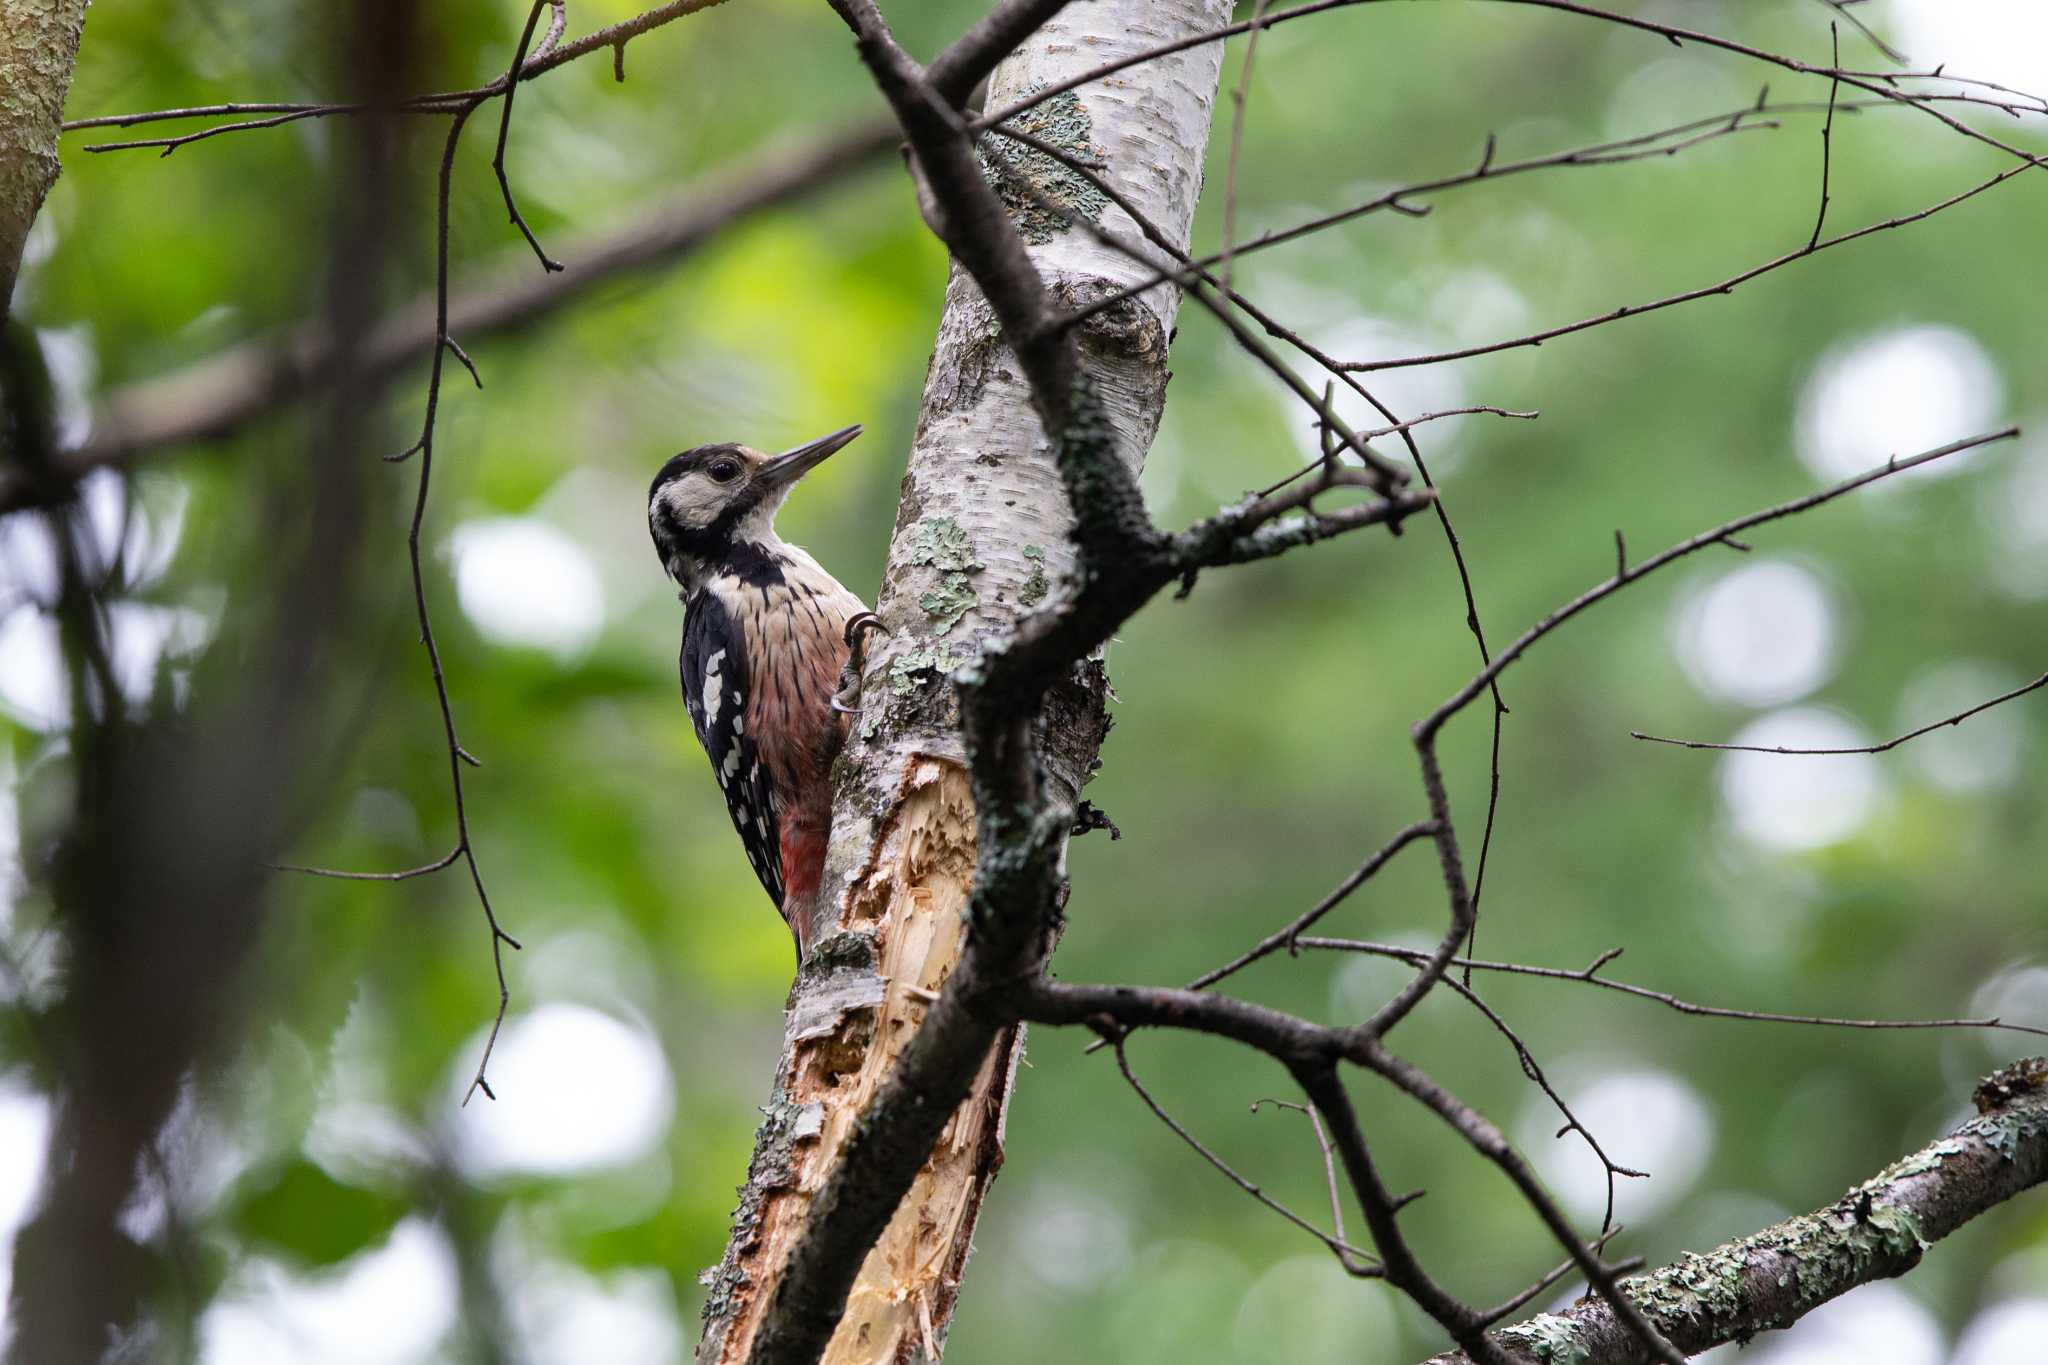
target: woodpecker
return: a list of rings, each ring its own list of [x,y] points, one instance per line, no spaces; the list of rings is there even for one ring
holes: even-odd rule
[[[648,515],[651,535],[666,572],[681,586],[685,610],[680,665],[686,708],[755,873],[793,932],[799,963],[807,953],[805,913],[820,883],[830,817],[829,767],[845,739],[847,718],[833,702],[850,649],[849,628],[874,620],[859,597],[829,575],[810,554],[778,537],[773,520],[799,478],[862,433],[856,424],[775,456],[738,444],[704,444],[669,458],[651,482]]]

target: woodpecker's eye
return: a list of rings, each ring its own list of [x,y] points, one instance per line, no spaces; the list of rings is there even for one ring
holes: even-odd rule
[[[730,458],[722,458],[710,463],[707,471],[713,480],[721,484],[730,482],[738,476],[741,471],[739,462]]]

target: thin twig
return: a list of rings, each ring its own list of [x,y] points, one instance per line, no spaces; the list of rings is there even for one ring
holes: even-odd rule
[[[1549,340],[1716,295],[1731,295],[1741,285],[1823,251],[1882,232],[1912,225],[1965,202],[2038,165],[2048,164],[2048,158],[2032,158],[1925,208],[1866,225],[1799,248],[1705,286],[1668,295],[1646,303],[1619,307],[1609,312],[1501,341],[1435,353],[1377,361],[1347,362],[1348,371],[1367,372],[1434,364],[1543,344]]]
[[[1454,964],[1472,970],[1582,983],[1662,1004],[1675,1011],[1694,1016],[1755,1022],[1847,1029],[1916,1031],[1950,1029],[1998,1031],[2048,1037],[2048,1027],[2009,1023],[1997,1018],[1869,1019],[1748,1010],[1699,1004],[1668,993],[1602,976],[1599,970],[1620,955],[1621,949],[1612,949],[1585,969],[1574,970],[1498,961],[1460,958]],[[1302,948],[1367,954],[1402,961],[1419,966],[1428,961],[1429,953],[1395,944],[1306,935],[1297,941]]]
[[[269,865],[273,871],[344,880],[397,882],[435,873],[452,865],[462,856],[463,850],[459,843],[446,854],[432,862],[396,871],[354,871],[285,863],[273,863]]]
[[[1417,726],[1419,732],[1432,736],[1452,716],[1471,701],[1536,642],[1596,603],[1675,561],[1711,546],[1726,543],[1745,530],[1809,511],[1879,481],[1979,447],[2017,437],[2021,428],[2013,426],[1966,438],[1904,458],[1894,457],[1885,463],[1823,489],[1735,519],[1687,539],[1611,577],[1545,616],[1499,653],[1496,659],[1443,703]]]
[[[1732,112],[1690,121],[1654,132],[1509,162],[1494,160],[1490,138],[1486,155],[1474,168],[1407,184],[1335,211],[1313,217],[1286,228],[1268,230],[1232,247],[1233,259],[1283,245],[1377,212],[1401,209],[1408,199],[1543,169],[1612,165],[1669,155],[1737,133],[1776,129],[1779,125],[1768,115],[1785,111],[1785,106],[1749,106]],[[1063,325],[1073,327],[1127,299],[1167,284],[1186,284],[1192,277],[1217,265],[1221,257],[1214,254],[1187,260],[1180,269],[1160,269],[1153,276],[1089,302],[1066,316]]]
[[[1237,86],[1231,92],[1233,109],[1222,212],[1220,260],[1217,271],[1220,286],[1226,290],[1231,286],[1231,258],[1235,232],[1240,163],[1248,100],[1251,89],[1258,42],[1263,30],[1261,22],[1272,0],[1256,0]]]
[[[501,106],[501,115],[493,161],[493,167],[511,223],[518,228],[546,271],[551,273],[563,270],[563,265],[548,255],[523,217],[516,203],[505,168],[505,158],[514,100],[530,43],[542,9],[552,7],[551,37],[558,36],[565,21],[566,0],[534,0],[528,15],[509,69],[502,83],[505,91]]]
[[[1413,842],[1434,835],[1434,821],[1424,820],[1407,825],[1385,844],[1371,854],[1326,895],[1292,921],[1228,963],[1204,973],[1188,983],[1187,990],[1205,989],[1283,948],[1293,951],[1303,932],[1343,902]]]
[[[1302,1113],[1309,1119],[1325,1169],[1327,1195],[1331,1211],[1333,1232],[1340,1242],[1346,1238],[1334,1149],[1314,1105],[1273,1098],[1253,1101],[1250,1107],[1252,1113],[1257,1114],[1264,1103],[1281,1109]],[[1405,1204],[1420,1196],[1419,1190],[1403,1198],[1400,1203]]]
[[[432,863],[392,873],[351,872],[296,865],[279,865],[278,870],[346,880],[399,881],[436,872],[463,860],[486,919],[499,998],[490,1031],[463,1103],[480,1090],[487,1098],[497,1098],[487,1080],[487,1067],[508,1010],[509,992],[504,965],[503,948],[519,949],[522,944],[501,926],[483,881],[468,821],[462,767],[478,761],[459,741],[451,700],[426,598],[421,538],[430,488],[436,427],[445,355],[453,352],[475,377],[475,368],[448,333],[449,285],[449,221],[453,166],[461,131],[483,99],[479,98],[454,114],[444,143],[437,184],[436,276],[436,342],[432,354],[421,434],[411,447],[388,460],[419,459],[419,473],[407,541],[409,567],[420,640],[428,659],[447,751],[457,837],[451,853]]]
[[[1482,1321],[1489,1327],[1526,1306],[1567,1276],[1576,1268],[1576,1262],[1568,1258],[1542,1277],[1506,1301],[1482,1314]],[[1619,1224],[1610,1228],[1588,1244],[1594,1251],[1604,1251],[1605,1246],[1624,1230]],[[1612,1264],[1616,1274],[1630,1274],[1644,1265],[1642,1257],[1631,1257]]]
[[[1910,59],[1905,54],[1887,42],[1852,12],[1852,7],[1859,0],[1817,0],[1835,14],[1852,25],[1884,56],[1895,63],[1903,65]],[[1835,61],[1839,67],[1839,49],[1837,45]]]
[[[1821,132],[1823,155],[1820,182],[1820,199],[1816,220],[1808,245],[1809,252],[1816,248],[1824,225],[1830,198],[1831,154],[1831,134],[1837,94],[1840,82],[1839,76],[1830,76],[1828,108]],[[1837,25],[1830,22],[1830,32],[1834,53],[1834,65],[1839,68],[1839,35]]]
[[[1135,1075],[1129,1063],[1125,1042],[1121,1035],[1113,1033],[1103,1040],[1114,1049],[1119,1069],[1125,1080],[1151,1112],[1184,1142],[1239,1188],[1285,1220],[1315,1237],[1337,1256],[1347,1273],[1359,1278],[1378,1278],[1382,1272],[1368,1253],[1345,1242],[1340,1229],[1334,1237],[1267,1194],[1256,1184],[1241,1174],[1203,1143],[1164,1108]]]
[[[1800,756],[1831,756],[1862,754],[1881,754],[1939,729],[1954,726],[1985,711],[2048,686],[2048,672],[2030,682],[1955,714],[1917,728],[1878,744],[1847,748],[1803,748],[1715,743],[1666,737],[1635,731],[1629,732],[1633,739],[1687,749],[1763,753]]]

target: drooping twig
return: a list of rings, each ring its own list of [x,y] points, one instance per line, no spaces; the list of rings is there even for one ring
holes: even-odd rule
[[[478,1092],[495,1099],[486,1071],[510,1003],[503,954],[507,945],[516,951],[522,944],[502,927],[486,890],[469,825],[463,766],[478,762],[459,741],[446,677],[427,602],[421,541],[430,488],[445,355],[457,349],[448,333],[450,200],[455,153],[468,118],[483,101],[479,98],[453,116],[443,147],[437,183],[436,256],[436,344],[433,348],[420,436],[406,449],[388,460],[418,459],[418,478],[407,540],[410,575],[420,642],[427,656],[445,741],[456,833],[454,844],[448,854],[428,864],[394,873],[364,873],[282,864],[282,870],[355,880],[397,881],[442,870],[460,861],[466,865],[488,929],[498,996],[495,1016],[463,1103]]]
[[[493,161],[493,167],[511,223],[517,227],[545,270],[551,273],[563,270],[563,265],[548,255],[526,222],[516,203],[505,168],[505,158],[514,101],[531,40],[542,9],[552,7],[549,47],[559,36],[566,16],[566,0],[534,0],[509,69],[503,80],[504,93]]]

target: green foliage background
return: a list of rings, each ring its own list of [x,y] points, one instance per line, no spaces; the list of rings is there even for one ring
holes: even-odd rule
[[[439,1219],[456,1244],[614,1276],[651,1269],[693,1326],[699,1269],[716,1262],[778,1038],[789,941],[749,874],[675,693],[679,609],[641,537],[644,479],[674,449],[717,438],[773,447],[857,420],[869,433],[804,486],[783,527],[863,592],[877,582],[946,266],[891,158],[795,208],[759,216],[677,265],[611,284],[522,335],[471,343],[486,388],[447,387],[429,588],[467,747],[476,841],[504,919],[529,947],[511,963],[514,1020],[551,1000],[595,1007],[659,1038],[675,1113],[653,1149],[593,1172],[484,1175],[436,1156],[465,1150],[464,1128],[548,1109],[548,1074],[500,1075],[504,1104],[455,1107],[495,999],[480,912],[457,874],[388,887],[281,879],[237,1044],[199,1094],[217,1186],[185,1212],[207,1294],[261,1255],[313,1276],[376,1244],[409,1212]],[[1714,756],[1637,745],[1631,728],[1727,740],[1752,714],[1695,688],[1674,651],[1676,612],[1735,558],[1700,559],[1601,608],[1508,674],[1500,815],[1485,886],[1484,953],[1567,968],[1624,945],[1611,974],[1706,1002],[1888,1017],[1960,1014],[1998,972],[2048,956],[2040,898],[2048,792],[2038,761],[2040,701],[2017,703],[2018,780],[1964,796],[1941,790],[1902,751],[1877,759],[1885,794],[1855,833],[1816,852],[1771,854],[1731,833]],[[1124,832],[1077,842],[1063,976],[1176,983],[1225,959],[1311,902],[1421,806],[1407,726],[1472,672],[1475,652],[1441,536],[1423,523],[1220,574],[1137,618],[1112,650],[1118,721],[1092,795]],[[2033,175],[1925,224],[1824,254],[1724,297],[1453,368],[1463,401],[1542,410],[1535,423],[1464,417],[1424,430],[1496,643],[1611,571],[1617,527],[1636,554],[1819,484],[1794,451],[1799,392],[1829,347],[1904,323],[1963,328],[1995,359],[2011,420],[2048,417],[2037,271],[2048,184]],[[1407,1361],[1439,1342],[1378,1285],[1352,1283],[1180,1145],[1075,1036],[1035,1034],[950,1345],[954,1360]],[[1244,234],[1475,162],[1489,130],[1508,158],[1743,108],[1767,79],[1778,97],[1825,101],[1826,86],[1568,17],[1487,6],[1384,5],[1278,28],[1263,39],[1241,174]],[[1806,242],[1816,205],[1817,117],[1645,163],[1539,173],[1442,196],[1426,219],[1379,216],[1239,264],[1248,294],[1331,335],[1360,318],[1434,345],[1560,322],[1707,282]],[[1713,1124],[1705,1168],[1622,1245],[1655,1261],[1822,1202],[1950,1121],[1976,1075],[2031,1048],[2010,1037],[1824,1031],[1693,1019],[1578,986],[1488,980],[1487,997],[1566,1078],[1652,1068],[1689,1084]],[[160,373],[301,317],[316,293],[318,229],[291,188],[327,171],[334,130],[305,122],[179,150],[90,156],[73,134],[24,311],[89,341],[94,393]],[[838,22],[812,2],[737,0],[632,44],[622,86],[593,58],[523,89],[510,162],[527,218],[556,251],[779,141],[880,109]],[[2042,603],[2004,590],[1994,517],[2048,450],[2033,436],[1978,457],[1963,474],[1849,502],[1756,536],[1757,552],[1799,561],[1831,587],[1839,652],[1814,697],[1879,738],[1903,727],[1902,693],[1926,664],[1967,658],[2025,679],[2042,671]],[[298,859],[353,868],[418,863],[452,840],[444,757],[395,541],[374,619],[354,622],[367,723],[338,707]],[[320,29],[295,5],[95,7],[68,111],[74,116],[226,99],[319,97]],[[1302,420],[1208,318],[1184,309],[1165,427],[1145,476],[1160,519],[1180,524],[1288,471],[1303,452]],[[1364,1078],[1358,1096],[1389,1179],[1430,1191],[1404,1221],[1441,1278],[1479,1301],[1505,1295],[1558,1258],[1532,1216],[1437,1123]],[[459,609],[446,548],[453,527],[502,515],[548,521],[591,556],[606,594],[602,634],[571,657],[487,640]],[[1132,1058],[1178,1116],[1278,1196],[1321,1216],[1321,1162],[1298,1116],[1247,1107],[1288,1087],[1276,1068],[1209,1041],[1141,1036]],[[153,599],[234,601],[274,553],[249,519],[246,472],[296,457],[302,429],[288,416],[158,461],[134,482],[144,507],[189,495],[179,556]],[[1998,157],[1904,111],[1838,117],[1830,224],[1846,227],[1919,207],[1998,169]],[[1906,1286],[1948,1328],[2048,1274],[2048,1204],[2008,1207],[1933,1254]],[[1508,1046],[1443,992],[1400,1032],[1400,1046],[1520,1135],[1550,1141]],[[1273,959],[1237,984],[1260,999],[1321,1018],[1360,1007],[1400,973],[1307,954]],[[1445,913],[1436,870],[1418,850],[1330,919],[1331,931],[1404,941],[1434,933]],[[460,0],[437,8],[440,87],[487,81],[504,67],[524,7]],[[453,240],[459,270],[524,254],[502,218],[481,125],[462,148]],[[1821,7],[1745,2],[1683,5],[1683,21],[1824,60]],[[429,285],[435,120],[408,140],[402,249],[412,291]],[[1486,797],[1487,719],[1476,707],[1448,743],[1455,801],[1475,837]],[[341,1155],[306,1140],[340,1097],[381,1110],[402,1140]],[[26,850],[54,796],[36,788],[54,737],[14,728]],[[929,53],[981,8],[955,0],[895,8],[912,50]],[[1225,138],[1217,136],[1196,242],[1217,241]],[[410,372],[389,391],[395,431],[415,421],[421,386]],[[576,0],[575,32],[631,13],[627,0]],[[1387,384],[1407,414],[1431,402],[1429,370]],[[396,469],[382,515],[402,526],[413,474]],[[16,937],[48,915],[33,885],[17,900]],[[488,1351],[480,1329],[442,1343],[454,1359]],[[1521,320],[1455,301],[1519,297]],[[2040,130],[1979,118],[2040,149]],[[1600,1134],[1626,1163],[1629,1130]]]

